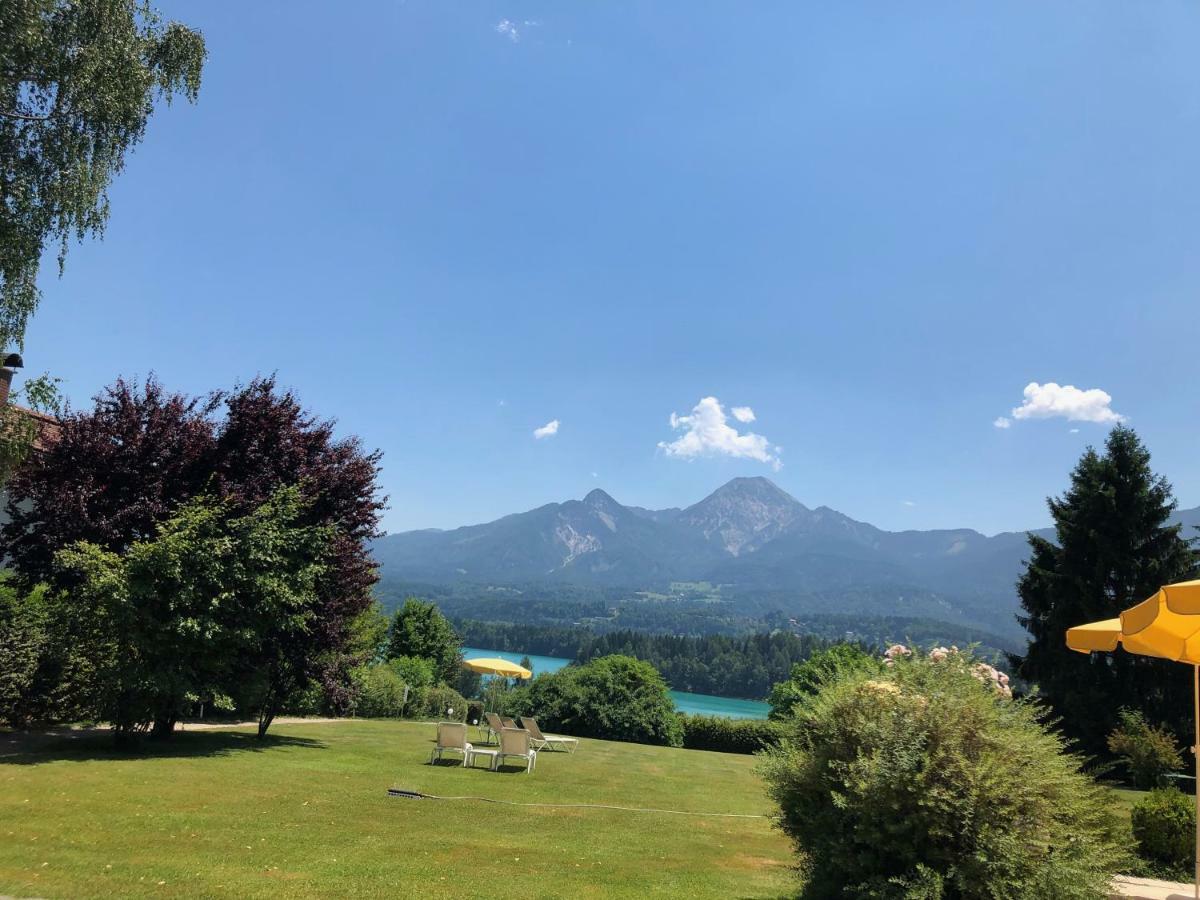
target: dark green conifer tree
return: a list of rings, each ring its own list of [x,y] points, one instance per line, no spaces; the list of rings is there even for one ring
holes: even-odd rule
[[[1025,655],[1011,657],[1019,676],[1038,687],[1043,698],[1061,719],[1063,728],[1087,753],[1102,754],[1107,734],[1116,726],[1121,708],[1139,709],[1149,721],[1183,731],[1190,728],[1190,672],[1174,663],[1123,652],[1080,654],[1067,648],[1064,634],[1070,626],[1113,617],[1155,593],[1162,585],[1186,579],[1194,572],[1197,559],[1190,542],[1170,520],[1176,505],[1169,482],[1150,468],[1150,453],[1132,429],[1119,425],[1108,435],[1103,454],[1089,447],[1072,472],[1070,487],[1063,496],[1047,500],[1057,534],[1054,541],[1030,534],[1031,556],[1017,586],[1024,614],[1017,617],[1032,637]]]

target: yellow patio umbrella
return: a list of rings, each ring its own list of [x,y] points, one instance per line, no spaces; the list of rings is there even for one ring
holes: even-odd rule
[[[1083,653],[1115,651],[1119,643],[1128,652],[1181,662],[1193,666],[1194,708],[1197,745],[1193,747],[1197,778],[1196,804],[1197,810],[1195,897],[1200,900],[1200,579],[1165,586],[1150,598],[1124,611],[1116,618],[1081,625],[1067,630],[1066,641],[1069,648]]]
[[[533,673],[528,669],[504,659],[498,658],[475,658],[464,660],[463,664],[465,668],[481,674],[505,677],[514,677],[522,680],[532,678]],[[487,700],[490,707],[495,711],[496,701],[495,681],[489,687]]]
[[[474,658],[463,661],[464,667],[477,673],[519,678],[523,680],[531,678],[533,673],[528,669],[504,659],[496,658]]]

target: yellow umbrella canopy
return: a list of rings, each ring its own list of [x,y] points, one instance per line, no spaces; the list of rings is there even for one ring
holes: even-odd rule
[[[531,678],[533,673],[528,669],[504,659],[496,658],[472,658],[463,661],[464,667],[478,673],[525,679]]]
[[[1129,652],[1200,666],[1200,579],[1165,586],[1150,598],[1122,612],[1118,618],[1094,622],[1068,629],[1066,641],[1069,648],[1085,653],[1096,651],[1112,652],[1120,644]]]
[[[1115,651],[1119,643],[1129,652],[1193,665],[1194,707],[1197,746],[1192,748],[1196,758],[1197,786],[1197,817],[1195,897],[1200,900],[1200,579],[1165,586],[1150,598],[1122,612],[1118,618],[1089,623],[1068,629],[1065,639],[1069,648],[1083,653]]]

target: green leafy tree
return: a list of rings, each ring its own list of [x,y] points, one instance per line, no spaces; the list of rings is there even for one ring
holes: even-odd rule
[[[579,736],[682,747],[683,730],[665,681],[660,673],[649,663],[626,656],[611,655],[542,675],[525,686],[510,690],[500,697],[501,708],[508,714],[535,716],[543,729]]]
[[[316,665],[309,629],[318,603],[315,586],[322,571],[330,540],[329,528],[303,525],[304,505],[296,488],[283,488],[248,516],[230,517],[226,503],[202,497],[189,501],[148,540],[135,542],[123,555],[83,542],[57,553],[58,564],[77,579],[68,608],[76,627],[72,635],[77,651],[96,662],[91,701],[95,716],[113,722],[119,742],[128,742],[154,724],[157,735],[168,737],[190,694],[202,696],[222,687],[246,695],[246,684],[252,684],[261,738],[283,703],[306,687]]]
[[[1019,677],[1037,686],[1070,735],[1089,753],[1103,753],[1107,736],[1117,725],[1120,708],[1140,710],[1152,721],[1185,723],[1189,717],[1190,673],[1173,663],[1124,652],[1084,655],[1067,649],[1064,634],[1070,626],[1115,617],[1123,610],[1153,595],[1163,585],[1188,578],[1195,569],[1196,555],[1178,525],[1168,524],[1175,505],[1170,484],[1150,469],[1150,454],[1132,429],[1120,425],[1109,434],[1102,455],[1089,447],[1074,469],[1066,494],[1047,500],[1056,531],[1056,542],[1030,534],[1030,558],[1017,586],[1024,614],[1017,618],[1032,636],[1025,656],[1011,656]]]
[[[348,636],[345,648],[345,653],[364,664],[380,663],[386,658],[390,620],[384,612],[380,604],[376,601],[351,621],[348,627]]]
[[[389,658],[418,657],[430,660],[439,681],[453,685],[462,666],[461,644],[457,634],[449,621],[440,611],[435,604],[410,597],[395,615],[391,627],[387,654]]]
[[[876,658],[869,655],[858,644],[838,643],[817,651],[806,660],[794,665],[788,680],[775,684],[768,698],[771,707],[770,718],[777,720],[788,718],[797,704],[818,692],[824,684],[850,673],[879,669],[880,663]]]
[[[419,690],[433,685],[437,682],[436,674],[432,661],[426,658],[411,656],[403,656],[388,661],[387,665],[394,671],[399,678],[413,690]]]
[[[826,683],[797,707],[779,747],[766,751],[761,769],[780,814],[779,827],[794,841],[808,875],[805,897],[946,898],[1100,898],[1108,896],[1109,878],[1127,863],[1123,830],[1109,791],[1082,772],[1082,760],[1064,751],[1064,738],[1044,723],[1044,710],[1035,702],[1010,700],[999,673],[963,653],[898,656],[893,665],[873,673],[860,671]]]
[[[450,684],[457,692],[466,697],[480,697],[482,690],[482,678],[480,674],[463,667],[455,678]]]
[[[370,556],[369,541],[375,536],[383,499],[377,494],[378,453],[365,453],[356,439],[336,438],[333,424],[306,413],[294,393],[278,391],[273,379],[257,379],[231,393],[194,398],[172,393],[151,377],[143,386],[120,380],[95,398],[94,408],[61,416],[53,440],[17,471],[5,487],[8,521],[0,527],[0,541],[15,573],[27,588],[43,582],[70,590],[72,583],[54,564],[55,553],[82,541],[118,555],[152,534],[188,500],[211,492],[230,505],[230,515],[248,515],[284,486],[296,485],[305,499],[306,524],[334,529],[332,552],[317,588],[321,602],[315,619],[308,624],[302,659],[321,661],[322,708],[344,711],[353,701],[349,672],[364,660],[345,649],[360,613],[371,606],[377,568]],[[255,685],[261,696],[265,683],[240,685],[244,693]]]
[[[69,239],[101,235],[109,214],[108,187],[123,167],[127,154],[141,140],[157,102],[181,94],[193,101],[197,98],[206,50],[201,34],[178,23],[164,23],[148,3],[137,0],[5,0],[0,18],[0,348],[23,343],[26,322],[38,303],[37,274],[46,243],[58,240],[60,271]]]

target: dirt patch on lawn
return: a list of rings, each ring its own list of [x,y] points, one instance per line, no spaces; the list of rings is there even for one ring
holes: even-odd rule
[[[719,861],[720,867],[724,869],[736,869],[750,871],[759,871],[783,867],[790,865],[790,861],[769,857],[755,856],[739,853]]]

